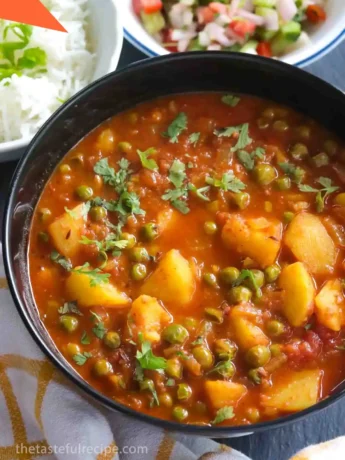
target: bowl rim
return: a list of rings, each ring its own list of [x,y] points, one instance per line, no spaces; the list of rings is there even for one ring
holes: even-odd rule
[[[123,46],[124,36],[123,20],[122,19],[123,13],[116,0],[110,0],[113,6],[115,13],[115,21],[114,34],[116,38],[116,43],[114,52],[110,59],[107,71],[105,75],[116,70],[119,62]],[[22,149],[28,146],[33,139],[35,135],[32,136],[13,140],[12,141],[0,142],[0,163],[1,161],[1,155],[15,150]],[[97,80],[93,75],[90,84]],[[84,89],[83,87],[82,90],[78,91],[75,95]],[[61,107],[60,105],[57,110]]]
[[[345,388],[336,393],[332,394],[309,408],[286,416],[252,425],[228,426],[196,425],[179,423],[172,421],[158,418],[135,410],[108,397],[101,393],[89,384],[77,374],[72,373],[70,365],[62,359],[58,359],[46,343],[26,311],[25,305],[22,301],[15,280],[15,273],[13,261],[11,257],[11,240],[10,235],[12,224],[14,206],[22,177],[27,169],[26,167],[33,154],[35,146],[58,119],[81,98],[86,98],[93,90],[114,79],[119,75],[124,76],[131,73],[150,71],[161,64],[183,60],[196,60],[201,58],[200,53],[191,52],[171,54],[136,62],[121,70],[107,74],[84,88],[65,103],[49,118],[34,137],[16,169],[11,181],[9,194],[6,201],[3,223],[3,256],[5,272],[11,294],[17,310],[29,333],[43,352],[57,369],[61,372],[81,390],[94,400],[111,410],[117,411],[141,421],[146,422],[170,431],[209,437],[234,437],[259,432],[273,428],[280,428],[294,421],[301,420],[312,413],[320,411],[333,404],[345,394]],[[330,92],[335,96],[343,99],[345,105],[345,94],[321,79],[298,68],[277,60],[271,60],[248,54],[209,51],[211,52],[204,52],[202,58],[204,63],[208,60],[225,60],[254,61],[256,66],[272,71],[283,71],[291,73],[291,79],[295,75],[309,83],[311,81]],[[57,356],[62,356],[59,351]]]

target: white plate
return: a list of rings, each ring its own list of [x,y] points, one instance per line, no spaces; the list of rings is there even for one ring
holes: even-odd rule
[[[324,23],[310,30],[310,35],[312,43],[302,49],[291,52],[279,60],[300,67],[306,66],[319,59],[329,52],[345,38],[345,0],[328,0],[327,13],[327,18]],[[132,0],[121,0],[121,8],[123,17],[125,38],[144,53],[151,57],[159,55],[170,53],[166,50],[145,31],[138,18],[135,14],[132,7]]]
[[[96,61],[95,70],[92,81],[96,80],[110,72],[116,70],[123,44],[123,30],[119,4],[118,0],[88,0],[90,11],[90,35],[92,46],[96,56]],[[20,158],[32,138],[27,139],[21,139],[4,143],[0,143],[0,162],[12,161]]]

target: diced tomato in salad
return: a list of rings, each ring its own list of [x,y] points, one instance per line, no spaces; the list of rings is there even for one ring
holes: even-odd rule
[[[240,19],[242,20],[234,20],[229,24],[229,28],[238,36],[242,38],[246,38],[248,35],[252,35],[255,32],[256,26],[254,23],[248,20]]]
[[[199,24],[206,24],[210,23],[214,20],[215,12],[209,7],[199,7],[197,11],[197,15]]]
[[[326,20],[326,13],[324,9],[321,6],[317,5],[309,5],[306,10],[306,15],[308,20],[312,23],[316,24],[318,23]]]
[[[163,4],[161,0],[132,0],[133,2],[133,8],[136,14],[139,15],[142,11],[147,14],[155,13],[155,12],[159,11],[163,8]]]
[[[261,56],[266,57],[270,57],[272,56],[272,52],[270,43],[268,42],[263,41],[259,43],[256,49],[257,53]]]

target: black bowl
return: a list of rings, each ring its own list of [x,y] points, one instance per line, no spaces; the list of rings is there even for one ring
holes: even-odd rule
[[[59,161],[82,137],[109,117],[145,101],[169,94],[210,91],[237,92],[266,98],[291,107],[313,118],[340,136],[344,138],[345,102],[344,94],[321,80],[301,70],[277,61],[241,54],[212,52],[208,53],[182,53],[148,60],[132,65],[126,69],[106,76],[84,89],[58,110],[45,124],[30,144],[14,175],[4,221],[4,262],[9,285],[17,308],[30,334],[50,360],[77,386],[109,409],[116,410],[169,430],[212,437],[233,437],[281,426],[324,408],[345,394],[345,389],[340,386],[334,394],[309,409],[272,421],[249,426],[227,427],[195,426],[166,421],[137,412],[101,394],[84,381],[57,350],[40,320],[31,292],[27,261],[28,239],[33,211],[44,186]]]

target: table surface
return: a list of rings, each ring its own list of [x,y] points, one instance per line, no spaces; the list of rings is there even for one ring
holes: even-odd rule
[[[222,441],[225,443],[243,452],[254,460],[286,460],[297,451],[308,445],[328,440],[340,435],[345,435],[345,400],[343,399],[322,412],[308,417],[302,421],[294,423],[282,428],[248,436]],[[305,69],[345,91],[345,41],[340,46],[316,63]],[[9,187],[10,180],[16,166],[16,162],[10,162],[1,165],[0,174],[0,218],[2,218],[4,204]],[[125,41],[120,61],[119,68],[123,67],[134,61],[145,59],[144,55]]]

